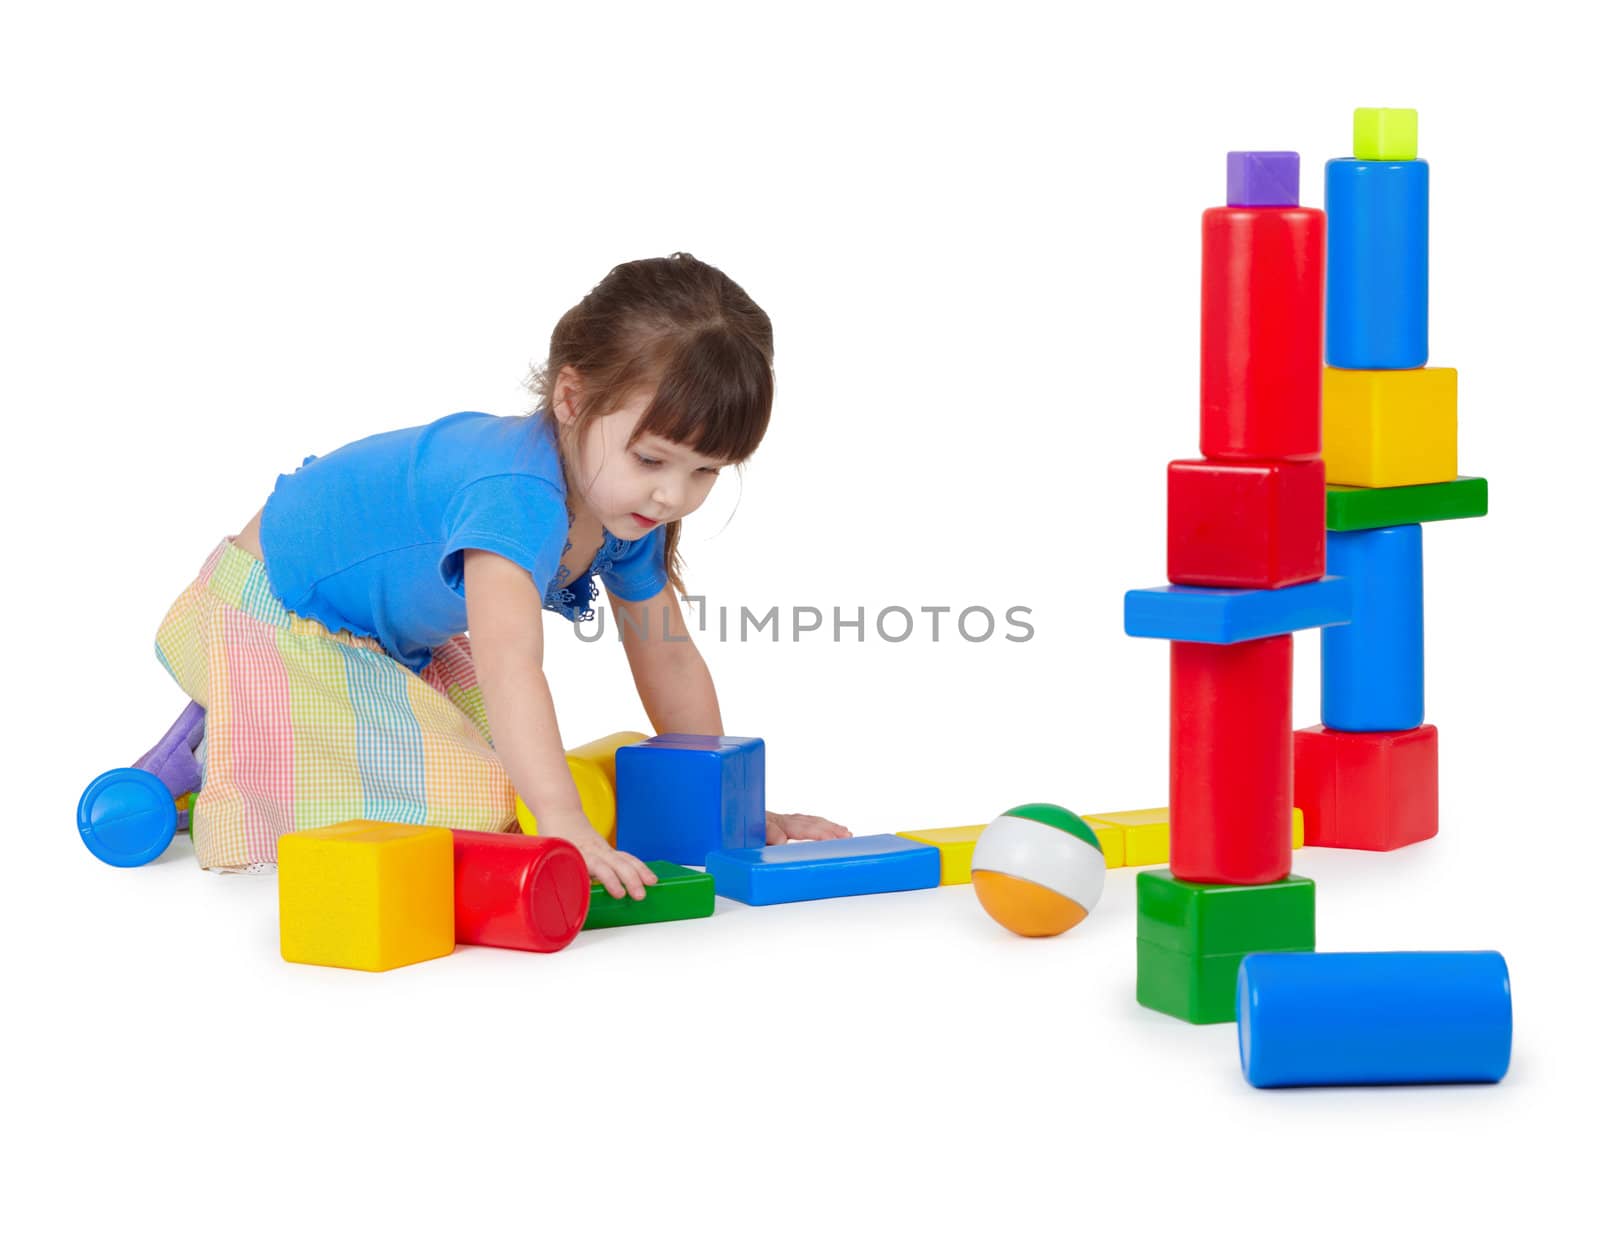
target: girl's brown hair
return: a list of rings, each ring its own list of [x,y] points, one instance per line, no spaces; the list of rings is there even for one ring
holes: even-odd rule
[[[742,288],[719,270],[682,252],[617,265],[586,297],[563,315],[552,333],[548,358],[531,376],[529,386],[546,410],[551,407],[559,374],[570,365],[581,377],[576,416],[567,433],[577,443],[590,419],[612,413],[634,393],[652,385],[656,391],[629,442],[648,432],[711,458],[742,464],[759,446],[769,424],[773,394],[773,340],[770,319]],[[681,595],[684,591],[679,543],[680,520],[666,525],[665,558],[670,583]]]

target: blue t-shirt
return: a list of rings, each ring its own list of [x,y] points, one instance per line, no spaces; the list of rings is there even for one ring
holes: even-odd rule
[[[543,411],[532,417],[500,417],[464,411],[423,426],[372,435],[321,457],[311,457],[292,474],[280,476],[261,516],[260,537],[268,580],[287,609],[328,627],[375,638],[398,660],[418,672],[430,662],[433,648],[467,629],[462,552],[475,548],[497,553],[529,571],[548,608],[572,619],[589,616],[596,574],[617,597],[636,602],[656,595],[666,583],[663,527],[629,543],[608,532],[589,569],[572,580],[556,579],[569,534],[565,484],[551,420]]]

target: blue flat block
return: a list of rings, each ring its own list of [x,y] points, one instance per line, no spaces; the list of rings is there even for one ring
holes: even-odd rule
[[[1498,1082],[1509,1068],[1512,1036],[1512,1010],[1507,963],[1497,951],[1472,952],[1312,953],[1261,953],[1244,956],[1237,977],[1236,1006],[1240,1060],[1246,1080],[1257,1087],[1468,1082]]]
[[[694,735],[671,733],[616,750],[617,848],[646,861],[666,861],[681,865],[704,866],[708,853],[721,849],[760,847],[765,841],[764,743],[760,738]]]
[[[1429,166],[1422,160],[1388,162],[1335,159],[1326,164],[1325,197],[1327,245],[1326,274],[1325,353],[1327,365],[1347,369],[1401,369],[1425,366],[1428,354],[1428,284]]]
[[[1125,632],[1131,636],[1214,644],[1229,644],[1348,622],[1352,613],[1350,583],[1338,576],[1326,576],[1317,581],[1273,590],[1248,590],[1175,586],[1130,590],[1125,597]]]
[[[1322,631],[1322,724],[1333,730],[1367,732],[1412,730],[1424,721],[1424,650],[1422,529],[1420,523],[1352,532],[1329,532],[1327,546],[1328,570],[1350,581],[1352,596],[1352,622]]]
[[[793,842],[781,845],[714,852],[705,858],[706,869],[714,878],[717,894],[755,906],[937,887],[940,882],[941,869],[939,849],[893,835],[872,835],[842,839]]]

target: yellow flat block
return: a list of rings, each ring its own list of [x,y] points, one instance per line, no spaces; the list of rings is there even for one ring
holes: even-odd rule
[[[1323,453],[1327,483],[1377,488],[1454,481],[1457,475],[1457,370],[1441,367],[1383,371],[1325,368],[1323,391]]]
[[[962,826],[898,832],[897,836],[939,848],[941,862],[941,885],[970,884],[972,856],[976,842],[987,825]]]
[[[284,835],[278,843],[281,954],[286,961],[380,971],[450,954],[454,947],[453,839],[448,829],[361,821]]]
[[[1168,808],[1161,808],[1099,814],[1084,816],[1083,820],[1094,829],[1106,853],[1108,867],[1135,867],[1168,863],[1170,858],[1170,821]],[[1304,846],[1304,815],[1299,807],[1292,808],[1291,834],[1292,848],[1298,849]],[[1106,842],[1106,833],[1119,832],[1121,836],[1119,863],[1112,864],[1111,851]]]
[[[614,843],[617,813],[616,794],[615,753],[619,747],[645,741],[649,736],[634,732],[618,732],[567,751],[566,755],[568,766],[579,793],[584,814],[592,826],[607,842]],[[517,820],[524,834],[537,835],[537,818],[518,796],[515,802]]]

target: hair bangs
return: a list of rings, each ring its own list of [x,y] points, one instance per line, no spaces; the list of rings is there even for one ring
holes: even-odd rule
[[[659,366],[655,397],[639,421],[634,436],[648,432],[716,460],[740,464],[755,452],[769,426],[774,388],[772,368],[764,354],[747,339],[719,326],[706,328],[685,337],[669,338]]]

